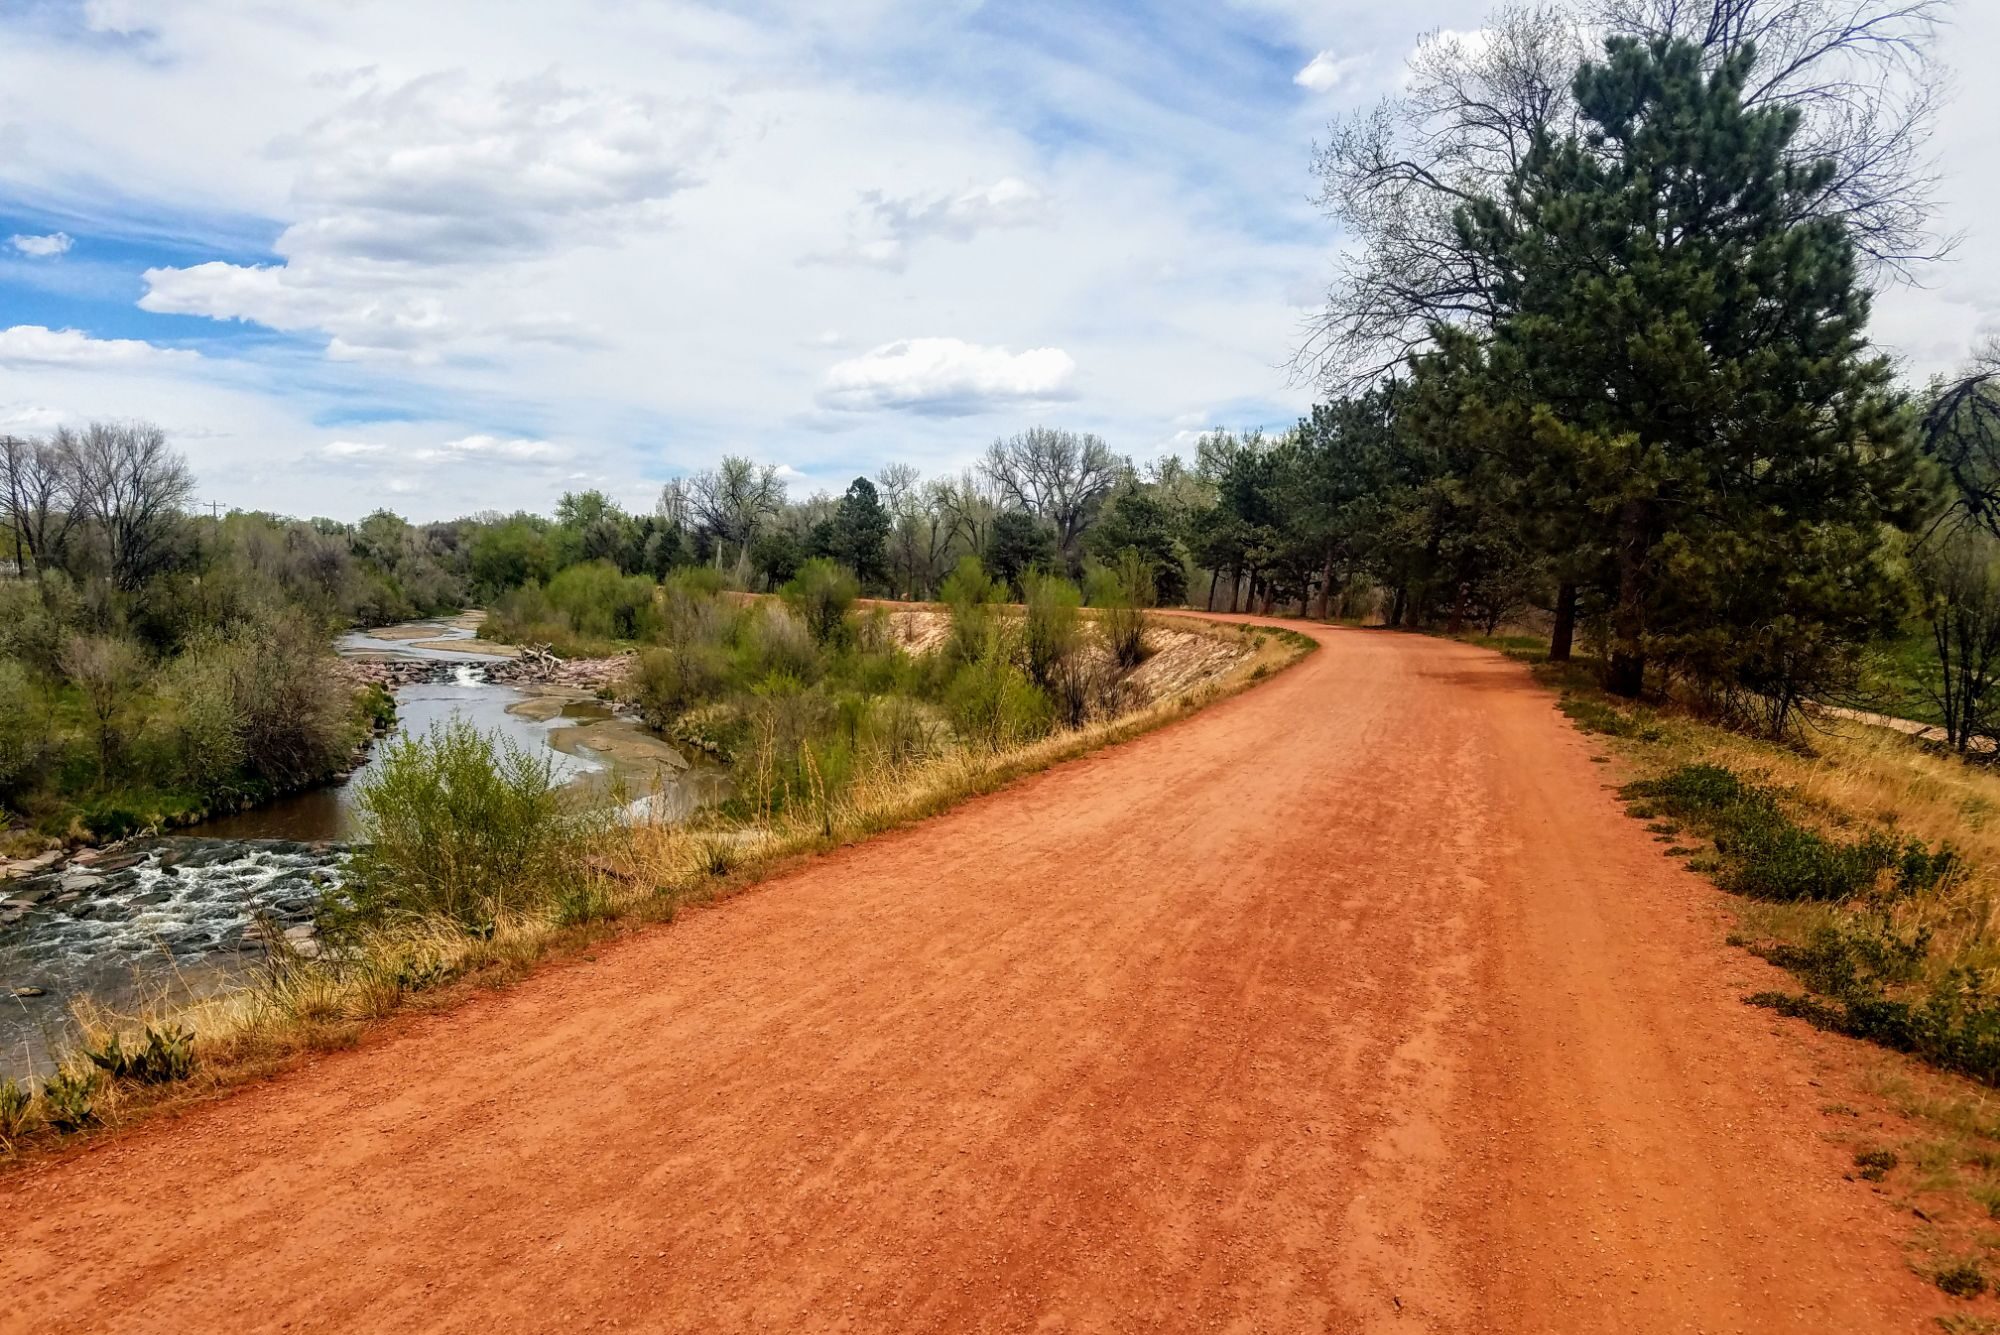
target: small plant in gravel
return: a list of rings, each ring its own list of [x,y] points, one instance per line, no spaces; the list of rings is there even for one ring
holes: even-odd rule
[[[4,1148],[13,1140],[19,1136],[27,1124],[33,1100],[31,1093],[11,1078],[0,1080],[0,1148]]]
[[[44,1117],[52,1128],[64,1134],[80,1131],[98,1122],[96,1099],[100,1078],[95,1070],[75,1071],[63,1070],[50,1077],[43,1083],[40,1093]]]
[[[1940,1290],[1952,1296],[1962,1298],[1974,1298],[1985,1292],[1988,1282],[1978,1261],[1967,1259],[1944,1266],[1933,1273],[1933,1281]]]
[[[194,1034],[184,1027],[175,1025],[162,1030],[148,1026],[142,1044],[128,1051],[115,1033],[97,1047],[84,1049],[89,1060],[113,1080],[145,1084],[163,1084],[187,1079],[192,1074],[194,1065]]]
[[[1869,1148],[1857,1152],[1852,1159],[1860,1177],[1870,1182],[1880,1182],[1899,1164],[1899,1157],[1894,1151],[1884,1148]]]

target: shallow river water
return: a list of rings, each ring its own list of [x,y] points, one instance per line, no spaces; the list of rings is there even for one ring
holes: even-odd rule
[[[50,1052],[75,1031],[71,1001],[86,995],[118,1012],[134,1012],[150,998],[198,995],[228,986],[266,959],[256,923],[306,932],[319,894],[339,884],[347,839],[353,836],[356,783],[380,763],[381,745],[348,780],[201,823],[178,834],[130,845],[96,861],[0,885],[0,1077],[47,1073]],[[346,655],[437,661],[442,679],[397,688],[397,735],[420,734],[456,716],[548,759],[560,777],[608,793],[616,779],[637,817],[675,820],[722,791],[718,773],[690,766],[668,747],[616,718],[600,703],[577,694],[512,687],[484,679],[493,656],[451,646],[472,636],[464,625],[429,623],[387,637],[354,632],[337,646]]]

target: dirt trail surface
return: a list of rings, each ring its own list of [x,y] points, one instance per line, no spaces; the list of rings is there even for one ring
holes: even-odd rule
[[[1616,805],[1607,772],[1518,665],[1469,647],[1414,636],[1319,629],[1324,649],[1273,680],[1171,727],[805,866],[750,893],[446,1013],[409,1018],[273,1082],[0,1181],[0,1329],[11,1331],[351,1330],[1705,1332],[1917,1332],[1943,1301],[1908,1271],[1891,1208],[1842,1172],[1804,1045],[1738,1000],[1754,962],[1720,944],[1713,891],[1676,867]]]

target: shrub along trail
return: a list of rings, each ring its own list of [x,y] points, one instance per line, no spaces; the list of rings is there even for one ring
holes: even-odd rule
[[[753,892],[445,1013],[408,1017],[274,1082],[0,1180],[0,1330],[641,1330],[1920,1331],[1948,1304],[1904,1263],[1901,1218],[1848,1171],[1810,1080],[1839,1043],[1739,1004],[1767,967],[1720,944],[1715,891],[1671,863],[1616,803],[1610,775],[1518,664],[1452,642],[1383,633],[1320,629],[1324,649],[1275,679],[1171,727],[805,866]]]

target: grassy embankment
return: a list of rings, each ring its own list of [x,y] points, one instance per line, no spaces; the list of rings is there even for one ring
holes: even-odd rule
[[[1913,1211],[1912,1266],[1950,1294],[1975,1297],[2000,1270],[2000,976],[2000,768],[1971,763],[1887,729],[1842,722],[1815,727],[1791,744],[1778,744],[1714,726],[1671,704],[1637,706],[1605,696],[1588,666],[1546,664],[1540,640],[1488,639],[1483,643],[1529,661],[1578,728],[1604,739],[1636,776],[1621,789],[1630,811],[1674,858],[1728,890],[1735,924],[1730,942],[1789,972],[1796,986],[1746,989],[1745,1003],[1890,1050],[1864,1065],[1854,1087],[1823,1104],[1829,1135],[1852,1153],[1853,1172]]]
[[[0,1135],[14,1146],[4,1162],[270,1072],[301,1053],[353,1045],[370,1023],[407,1008],[450,1006],[471,988],[506,985],[551,956],[584,951],[607,938],[711,903],[823,851],[922,819],[1019,777],[1159,727],[1285,667],[1315,646],[1294,632],[1174,621],[1173,632],[1193,632],[1241,648],[1228,670],[1129,711],[1041,730],[888,752],[870,747],[831,784],[820,757],[853,743],[857,706],[847,692],[831,692],[833,727],[775,765],[768,746],[775,717],[796,717],[825,681],[806,686],[787,673],[704,707],[738,709],[744,778],[737,800],[689,825],[626,828],[577,819],[547,801],[547,776],[527,769],[488,783],[493,760],[435,745],[398,747],[387,759],[376,850],[364,859],[346,912],[325,915],[331,949],[317,960],[280,953],[255,983],[210,1000],[176,1003],[166,997],[140,1017],[85,1014],[88,1051],[71,1055],[60,1076],[31,1099],[0,1092]],[[941,710],[980,713],[984,679],[1015,670],[1000,661],[959,664],[941,688]],[[1031,640],[1023,618],[985,607],[972,616],[993,645]],[[745,652],[763,652],[790,633],[746,620],[729,633]],[[438,815],[460,763],[456,787],[480,791],[480,816]],[[897,661],[901,651],[883,649],[851,661],[862,674],[918,670],[865,666],[864,658]],[[858,710],[863,719],[903,710],[890,695]]]

